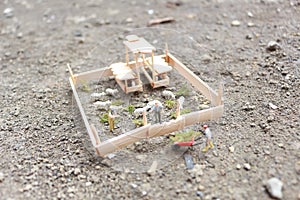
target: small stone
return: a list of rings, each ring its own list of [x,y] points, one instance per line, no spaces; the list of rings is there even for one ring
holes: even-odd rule
[[[202,61],[207,63],[212,61],[212,57],[208,54],[204,54],[201,58]]]
[[[78,168],[75,168],[74,171],[74,175],[79,175],[81,172],[82,171]]]
[[[252,18],[253,16],[253,14],[249,11],[248,10],[247,15]]]
[[[235,149],[234,146],[230,146],[229,149],[230,152],[233,153]]]
[[[269,103],[270,108],[274,109],[274,110],[278,108],[277,106],[271,103]]]
[[[111,159],[115,157],[117,155],[113,154],[108,154],[107,157],[109,159]]]
[[[241,169],[241,165],[239,164],[237,164],[236,167],[237,170],[240,170]]]
[[[244,169],[248,171],[252,168],[251,167],[249,163],[245,163],[244,165]]]
[[[251,127],[255,127],[257,125],[255,123],[251,123],[250,126]]]
[[[249,27],[254,27],[256,25],[252,22],[248,22],[247,25]]]
[[[295,163],[295,169],[296,173],[300,175],[300,161],[299,161]]]
[[[131,185],[133,188],[137,188],[137,184],[132,183]]]
[[[14,9],[12,8],[6,8],[3,12],[4,16],[8,18],[9,18],[13,17],[13,13]]]
[[[0,183],[4,181],[5,177],[3,173],[1,171],[0,173]]]
[[[279,44],[280,43],[278,43],[274,41],[270,41],[267,45],[267,50],[270,51],[274,51],[281,48]]]
[[[269,193],[271,197],[275,198],[282,199],[283,195],[282,193],[282,189],[283,183],[278,179],[274,177],[270,179],[267,182],[266,186],[267,190]]]
[[[241,25],[241,22],[237,20],[235,20],[231,22],[232,27],[233,26],[237,26],[236,27]]]
[[[86,187],[91,186],[93,184],[91,182],[87,182],[85,183]]]
[[[196,194],[198,196],[202,199],[203,197],[203,193],[201,191],[197,191]]]
[[[204,191],[205,190],[205,186],[204,186],[200,184],[199,184],[197,188],[199,189],[197,190]]]
[[[132,18],[128,18],[124,21],[126,21],[126,23],[132,23],[133,21],[133,19]]]

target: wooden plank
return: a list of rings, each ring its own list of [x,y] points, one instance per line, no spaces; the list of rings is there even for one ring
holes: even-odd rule
[[[97,151],[99,151],[101,156],[104,156],[117,150],[121,149],[126,146],[142,139],[155,137],[163,135],[180,130],[187,126],[197,123],[216,119],[222,116],[224,108],[221,104],[220,106],[214,107],[209,109],[198,111],[183,115],[174,120],[160,124],[155,124],[153,125],[149,124],[118,136],[111,139],[107,140],[96,146]]]
[[[74,75],[75,80],[76,78],[77,83],[79,83],[83,81],[99,80],[102,77],[112,76],[113,75],[111,69],[112,68],[106,67],[104,68],[103,68],[86,72]]]
[[[145,67],[141,67],[142,70],[144,74],[151,84],[153,83],[153,80],[149,74],[144,68]]]
[[[184,77],[198,90],[208,99],[210,100],[213,105],[218,105],[218,94],[212,89],[203,81],[191,71],[182,63],[176,58],[171,54],[170,53],[168,54],[169,60],[169,65],[173,66],[180,74],[181,75]]]
[[[85,125],[91,141],[94,147],[95,145],[96,147],[96,140],[94,136],[94,134],[91,129],[91,125],[90,127],[88,120],[86,116],[78,95],[74,84],[73,83],[72,79],[70,76],[69,80],[73,93],[74,96],[77,103],[77,105],[81,114],[83,120]]]
[[[123,81],[116,79],[115,79],[118,84],[125,93],[126,93],[126,87],[124,83],[123,82]]]
[[[149,129],[149,137],[154,137],[167,134],[173,132],[180,130],[187,126],[189,126],[195,124],[199,122],[203,122],[217,119],[221,117],[223,113],[224,108],[223,104],[219,106],[203,110],[190,113],[183,115],[182,115],[175,120],[172,120],[168,122],[164,122],[163,124],[156,124],[152,125]]]
[[[100,153],[101,156],[104,156],[115,151],[123,148],[129,145],[142,139],[143,139],[147,138],[147,134],[148,130],[151,125],[152,124],[149,124],[136,129],[118,136],[105,141],[100,144],[96,146],[96,148]]]

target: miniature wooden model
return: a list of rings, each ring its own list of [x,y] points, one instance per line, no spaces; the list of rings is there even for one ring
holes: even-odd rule
[[[79,109],[88,133],[96,152],[100,156],[104,156],[115,151],[123,148],[142,139],[160,136],[183,129],[184,127],[192,125],[196,123],[216,119],[222,116],[224,109],[222,94],[222,88],[220,88],[218,94],[170,53],[167,50],[165,55],[154,56],[155,48],[145,40],[134,35],[126,36],[127,41],[124,42],[126,49],[126,63],[117,63],[113,64],[108,67],[74,75],[69,65],[68,67],[71,75],[69,81]],[[125,93],[137,91],[143,91],[142,83],[140,79],[140,72],[141,70],[154,88],[168,85],[170,80],[166,74],[172,70],[176,70],[188,81],[211,102],[214,107],[204,110],[191,112],[187,114],[181,115],[178,107],[177,119],[159,124],[152,124],[147,123],[146,114],[143,112],[144,126],[141,127],[105,141],[101,142],[97,131],[94,126],[89,124],[76,89],[80,83],[98,79],[102,77],[114,77],[116,81]],[[133,53],[135,61],[129,62],[129,51]],[[145,56],[151,54],[150,58]]]

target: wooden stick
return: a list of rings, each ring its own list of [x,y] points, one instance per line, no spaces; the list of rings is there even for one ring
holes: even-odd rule
[[[96,140],[89,124],[88,120],[86,116],[78,95],[76,89],[74,85],[71,77],[70,76],[69,80],[73,93],[74,96],[77,103],[77,105],[81,114],[83,120],[85,125],[90,138],[93,145],[94,146],[96,146]]]
[[[96,145],[99,145],[101,142],[97,131],[94,125],[92,123],[91,125],[91,129],[93,133],[95,139]],[[95,148],[97,155],[100,155],[100,151],[96,148]]]
[[[153,125],[149,124],[133,130],[129,132],[123,134],[111,139],[105,141],[95,147],[101,152],[101,156],[104,156],[110,153],[123,148],[126,146],[142,139],[150,138],[159,136],[163,135],[180,130],[187,126],[200,122],[216,119],[222,116],[224,108],[224,106],[222,105],[212,108],[208,109],[190,113],[189,114],[181,115],[178,119],[169,121],[170,122],[165,122],[161,124],[155,124]]]
[[[74,75],[75,79],[76,77],[77,82],[88,81],[94,80],[98,80],[102,77],[112,76],[113,74],[110,67],[107,67],[103,68],[86,72]]]
[[[74,84],[75,86],[76,84],[76,79],[74,77],[73,71],[72,70],[69,64],[70,63],[67,64],[68,70],[69,72],[71,77]]]

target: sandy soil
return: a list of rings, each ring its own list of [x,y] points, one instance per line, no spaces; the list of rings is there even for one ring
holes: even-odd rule
[[[166,1],[113,1],[91,0],[83,2],[78,0],[70,1],[17,0],[13,1],[4,0],[0,4],[0,144],[0,199],[189,199],[271,199],[266,189],[266,182],[275,176],[283,183],[282,199],[300,199],[300,140],[299,111],[300,93],[299,89],[300,45],[300,24],[299,1],[293,0],[220,0],[206,1],[202,0]],[[187,170],[182,155],[175,155],[151,175],[142,170],[137,173],[134,160],[119,159],[118,168],[114,167],[114,160],[102,159],[95,156],[74,100],[68,81],[67,63],[70,63],[75,73],[83,72],[102,67],[124,57],[122,42],[125,36],[130,33],[137,33],[161,48],[167,39],[170,51],[177,55],[191,70],[212,87],[217,89],[220,82],[224,85],[225,107],[224,116],[219,120],[208,122],[214,134],[215,149],[204,154],[200,151],[204,145],[200,145],[186,152],[193,156],[195,166],[194,170]],[[176,22],[157,25],[152,30],[146,26],[149,20],[164,17],[173,17]],[[159,137],[156,142],[163,144],[162,149],[167,149],[170,144]],[[142,149],[138,159],[144,159]],[[135,146],[149,145],[146,141]]]

